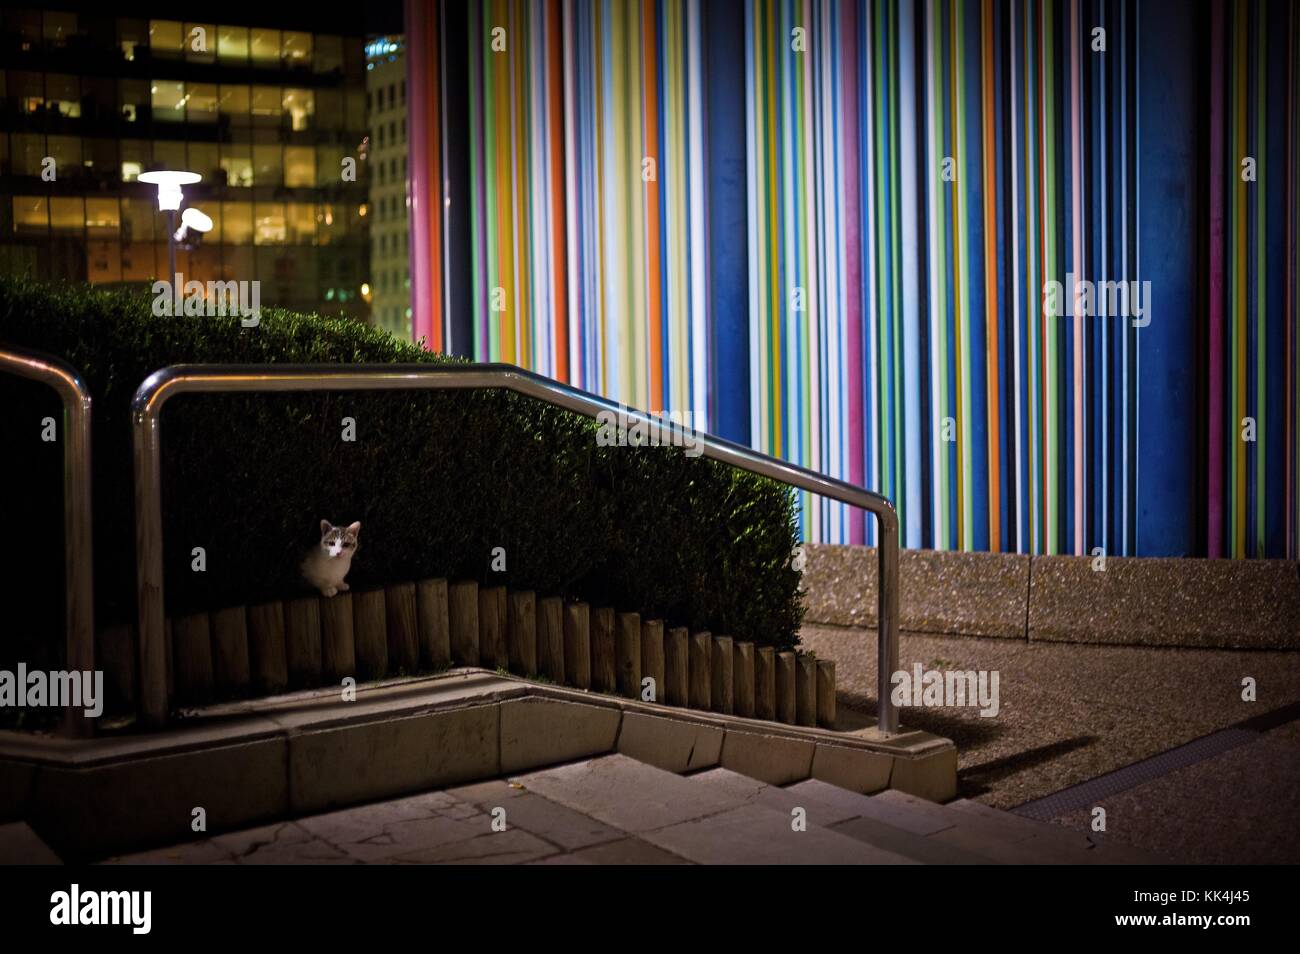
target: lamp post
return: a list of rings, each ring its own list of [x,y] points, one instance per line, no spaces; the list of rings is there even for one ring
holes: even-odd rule
[[[174,282],[176,277],[176,216],[183,199],[182,186],[201,182],[201,175],[193,172],[164,170],[143,173],[138,176],[138,181],[157,186],[159,210],[168,212],[168,257],[169,265],[168,282]],[[211,229],[211,220],[204,216],[207,221],[207,228]],[[196,229],[196,231],[206,231],[207,229]]]

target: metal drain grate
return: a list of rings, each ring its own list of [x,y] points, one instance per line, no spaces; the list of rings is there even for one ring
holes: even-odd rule
[[[1013,814],[1038,820],[1046,821],[1079,809],[1096,805],[1101,800],[1153,780],[1170,772],[1216,756],[1231,749],[1261,738],[1261,732],[1238,728],[1230,728],[1211,734],[1088,781],[1026,803],[1011,810]]]

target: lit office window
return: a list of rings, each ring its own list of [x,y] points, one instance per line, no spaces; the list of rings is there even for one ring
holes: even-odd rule
[[[155,57],[172,58],[178,58],[182,56],[184,47],[183,42],[184,36],[183,25],[180,21],[151,20],[149,24],[149,43],[151,55]]]
[[[317,183],[315,160],[315,150],[310,146],[286,146],[284,152],[284,186],[292,188],[308,188],[315,187]]]
[[[154,121],[179,122],[185,120],[185,83],[167,80],[153,80],[150,86],[152,114]]]
[[[153,243],[155,219],[158,216],[156,198],[133,197],[121,199],[121,238],[124,243]]]
[[[84,198],[78,197],[53,197],[50,201],[50,220],[51,230],[55,232],[81,232],[85,224],[85,213]]]
[[[45,136],[38,134],[11,133],[12,154],[11,159],[14,176],[40,176],[42,169],[42,160],[47,154],[45,150]]]
[[[191,84],[188,88],[187,117],[191,122],[215,122],[218,117],[218,93],[216,84]]]
[[[221,25],[217,28],[218,58],[226,65],[246,64],[249,57],[249,48],[250,44],[249,31],[247,27]]]
[[[282,110],[282,95],[279,87],[259,86],[253,86],[251,93],[251,111],[256,125],[278,125]]]
[[[76,118],[81,116],[80,84],[77,77],[63,74],[46,74],[45,102],[47,110],[52,110],[65,117]]]
[[[284,180],[283,160],[283,149],[278,143],[271,145],[253,145],[254,181],[260,186],[279,186]]]
[[[118,241],[89,239],[87,243],[86,250],[87,280],[90,284],[109,282],[118,282],[122,280],[121,248]]]
[[[190,142],[188,146],[188,154],[185,168],[201,175],[205,184],[212,183],[220,183],[222,169],[218,157],[218,146],[214,143],[196,143]]]
[[[49,227],[47,198],[39,196],[15,196],[12,200],[14,231],[19,234],[45,233]]]
[[[117,238],[120,227],[120,213],[118,200],[114,198],[98,198],[88,197],[86,201],[85,220],[88,235],[93,238]]]
[[[251,146],[243,144],[221,145],[220,166],[225,173],[227,185],[234,187],[251,187],[254,182],[254,173]]]
[[[119,158],[118,145],[116,140],[104,138],[95,138],[82,141],[82,164],[87,173],[94,176],[110,179],[117,175]]]
[[[8,77],[11,97],[17,102],[20,112],[29,114],[43,111],[45,106],[43,77],[41,73],[10,71]]]
[[[262,67],[273,66],[278,66],[281,58],[280,31],[255,28],[250,31],[250,52],[253,65]]]
[[[315,206],[310,203],[288,203],[287,208],[287,220],[288,240],[291,244],[302,245],[315,245],[316,221],[316,213]]]
[[[120,145],[122,182],[134,182],[140,173],[146,170],[152,158],[151,144],[147,141],[139,140],[121,140]]]
[[[221,116],[229,117],[232,125],[240,126],[248,124],[251,105],[250,87],[241,85],[236,86],[226,85],[221,85],[218,90],[218,109]]]
[[[223,225],[222,242],[227,245],[251,245],[253,238],[253,207],[251,202],[224,202],[220,204]]]
[[[285,244],[287,237],[287,228],[285,207],[283,203],[256,203],[254,213],[254,244],[259,246]]]
[[[283,93],[283,111],[291,117],[291,128],[296,131],[302,131],[311,128],[315,108],[313,91],[306,89],[286,88]]]
[[[118,46],[122,53],[123,58],[127,61],[134,61],[137,56],[137,50],[147,47],[148,26],[146,22],[141,20],[119,19],[117,23],[117,30]]]
[[[282,36],[282,56],[284,64],[288,67],[306,69],[311,67],[312,61],[312,34],[307,32],[299,32],[285,31]]]
[[[185,58],[191,62],[210,63],[215,62],[216,58],[218,39],[217,27],[213,24],[203,23],[186,23],[184,29]]]

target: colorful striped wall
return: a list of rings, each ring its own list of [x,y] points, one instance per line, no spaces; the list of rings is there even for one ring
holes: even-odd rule
[[[465,240],[415,240],[413,269],[436,294],[415,302],[417,318],[440,328],[426,339],[484,360],[508,360],[650,410],[692,411],[698,426],[887,494],[899,504],[905,546],[1034,552],[1295,558],[1300,537],[1300,370],[1296,223],[1300,220],[1300,23],[1293,3],[1157,0],[713,0],[495,0],[458,6],[451,0],[407,0],[433,23],[462,8],[463,29],[429,33],[447,63],[441,108],[468,101],[466,120],[443,129],[440,161],[415,166],[414,196],[461,195]],[[823,500],[803,500],[804,533],[811,540],[872,542],[870,521]],[[461,192],[443,189],[458,156],[467,157]],[[468,283],[464,307],[456,307],[450,289]],[[1253,181],[1242,181],[1242,158],[1253,159]]]

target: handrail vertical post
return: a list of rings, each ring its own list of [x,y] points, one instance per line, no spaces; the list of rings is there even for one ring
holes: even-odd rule
[[[63,462],[66,667],[71,672],[95,672],[91,445],[91,397],[78,372],[65,362],[55,357],[25,350],[0,349],[0,368],[13,374],[49,385],[57,392],[63,405],[62,426]],[[64,712],[63,733],[73,737],[85,737],[94,733],[83,706],[69,705]]]
[[[165,724],[169,707],[166,676],[165,609],[163,602],[163,545],[161,505],[159,436],[158,417],[151,409],[136,409],[133,415],[137,568],[138,650],[140,678],[139,714],[142,721],[151,727]]]
[[[879,539],[878,553],[878,730],[885,735],[892,735],[898,732],[898,712],[891,695],[893,674],[898,670],[899,558],[899,533],[896,511],[876,513]]]

